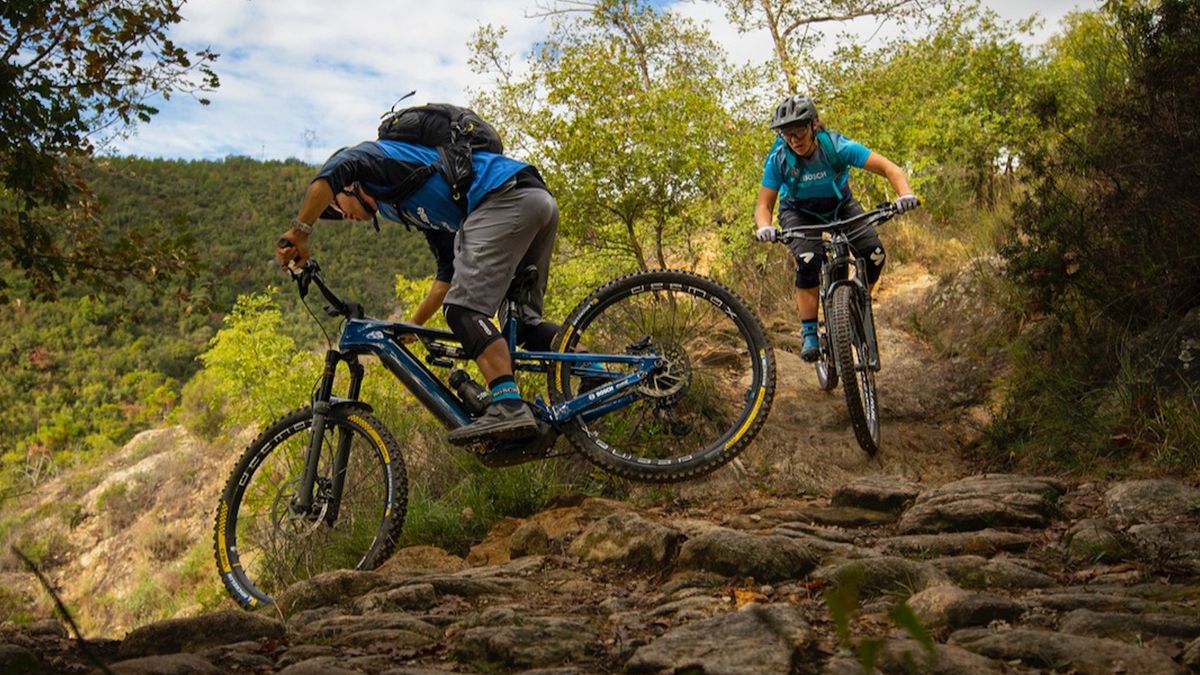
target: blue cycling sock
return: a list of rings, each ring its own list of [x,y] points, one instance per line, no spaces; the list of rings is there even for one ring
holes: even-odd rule
[[[811,320],[802,320],[802,336],[816,335],[818,330],[818,322],[815,318]]]
[[[492,401],[497,402],[507,400],[521,400],[520,394],[512,375],[502,375],[489,382],[489,386],[492,396]]]

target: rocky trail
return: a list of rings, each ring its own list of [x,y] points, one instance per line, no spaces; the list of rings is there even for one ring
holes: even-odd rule
[[[870,459],[855,444],[840,392],[820,392],[810,365],[800,362],[795,328],[785,317],[768,322],[776,348],[779,382],[769,424],[739,460],[703,480],[674,487],[664,496],[623,501],[572,497],[529,519],[502,521],[464,559],[432,547],[403,548],[377,571],[331,573],[293,586],[263,611],[195,613],[137,627],[121,639],[93,640],[90,659],[56,619],[0,629],[0,673],[97,672],[97,661],[115,673],[389,673],[393,675],[456,672],[751,674],[794,673],[1200,673],[1200,489],[1175,480],[1091,482],[1052,477],[979,473],[969,459],[984,419],[991,372],[979,361],[938,356],[910,331],[914,313],[925,311],[935,282],[919,269],[901,267],[884,279],[876,306],[884,366],[878,380],[883,416],[883,449]],[[208,537],[209,514],[179,514],[171,526],[191,540]],[[94,552],[83,556],[99,569],[118,544],[93,532]],[[72,574],[95,574],[66,565],[56,570],[55,582],[69,587]],[[216,496],[178,494],[173,503],[212,503]],[[194,465],[176,441],[171,460]],[[152,453],[128,470],[156,465]]]
[[[883,672],[958,673],[1179,673],[1200,670],[1200,491],[1167,479],[1070,486],[1051,477],[980,475],[926,489],[900,478],[876,476],[851,481],[825,498],[767,498],[753,494],[728,505],[639,509],[618,501],[588,499],[498,526],[465,560],[426,546],[404,549],[376,572],[335,572],[294,585],[271,607],[254,614],[233,610],[154,623],[136,629],[123,639],[93,645],[114,673],[390,673],[394,675],[449,672],[626,673],[861,673],[865,661]],[[85,672],[91,669],[60,624],[46,621],[0,637],[0,672]],[[916,624],[896,607],[909,607]]]

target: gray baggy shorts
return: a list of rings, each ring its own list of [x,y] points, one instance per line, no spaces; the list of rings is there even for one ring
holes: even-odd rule
[[[483,203],[466,218],[455,239],[454,275],[444,303],[463,307],[493,317],[500,308],[517,270],[533,263],[539,270],[538,280],[529,305],[521,307],[519,321],[531,325],[540,324],[544,303],[544,298],[559,216],[557,204],[550,192],[537,187],[501,187],[487,197]]]

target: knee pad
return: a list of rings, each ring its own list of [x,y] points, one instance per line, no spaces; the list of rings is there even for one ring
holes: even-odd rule
[[[553,322],[543,321],[537,324],[531,325],[522,323],[517,326],[517,344],[523,346],[532,351],[549,351],[553,341],[559,330],[559,326]]]
[[[819,285],[820,271],[822,261],[821,256],[814,252],[806,252],[796,256],[796,268],[795,284],[796,288],[803,289],[815,288]]]
[[[489,317],[481,313],[456,305],[446,304],[444,314],[447,323],[456,338],[460,340],[468,357],[475,360],[491,343],[502,338],[501,334]]]
[[[867,279],[868,283],[873,284],[878,280],[886,261],[886,252],[882,246],[878,245],[865,254],[867,273]]]

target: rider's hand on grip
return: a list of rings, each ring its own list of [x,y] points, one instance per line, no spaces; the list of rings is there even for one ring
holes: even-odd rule
[[[773,226],[769,226],[758,227],[756,231],[756,237],[759,241],[766,242],[776,241],[777,236],[777,231]]]
[[[910,193],[901,196],[893,203],[898,213],[904,213],[916,208],[920,205],[920,200],[914,195]]]
[[[308,258],[308,248],[306,243],[303,239],[297,240],[290,231],[283,234],[275,243],[275,256],[282,268],[286,270],[295,271],[302,267]]]

